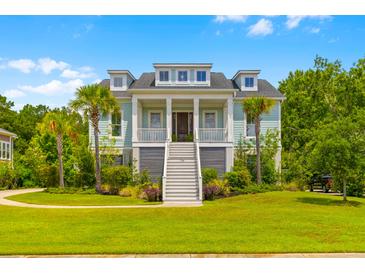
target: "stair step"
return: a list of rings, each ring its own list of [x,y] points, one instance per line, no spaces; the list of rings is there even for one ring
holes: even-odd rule
[[[189,195],[182,193],[173,193],[175,194],[170,194],[166,195],[166,198],[171,199],[176,198],[181,199],[185,199],[187,200],[197,198],[198,195],[196,194],[187,194]]]
[[[195,195],[197,194],[197,190],[191,189],[171,189],[173,190],[169,189],[171,190],[166,190],[166,194],[168,195],[172,195],[179,194],[177,195],[184,194],[185,194],[189,196],[191,195]]]
[[[167,186],[166,184],[166,190],[179,189],[190,189],[188,190],[192,189],[196,190],[197,188],[198,187],[194,184],[195,185],[183,185],[179,184],[175,185],[168,184]]]

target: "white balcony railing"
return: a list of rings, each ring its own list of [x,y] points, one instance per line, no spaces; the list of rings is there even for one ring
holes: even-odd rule
[[[227,132],[226,128],[200,128],[199,131],[199,141],[202,142],[225,142],[227,139]]]
[[[137,131],[138,137],[138,141],[141,142],[165,142],[167,137],[167,133],[166,128],[139,128]]]

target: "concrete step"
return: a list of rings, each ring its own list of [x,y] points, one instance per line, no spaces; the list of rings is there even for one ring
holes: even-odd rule
[[[193,185],[188,185],[174,184],[176,185],[167,184],[166,186],[166,190],[181,189],[187,189],[191,190],[189,189],[197,190],[197,186],[195,184]]]
[[[173,195],[178,194],[178,195],[182,194],[193,195],[197,195],[197,190],[191,189],[166,189],[166,194],[171,195],[169,194]]]
[[[166,198],[169,199],[176,199],[191,200],[199,198],[197,196],[199,195],[193,194],[177,193],[173,194],[169,194],[167,195],[166,193]]]

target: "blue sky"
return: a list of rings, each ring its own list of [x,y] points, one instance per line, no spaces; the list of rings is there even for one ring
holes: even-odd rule
[[[138,78],[143,71],[153,71],[152,62],[213,62],[213,71],[221,71],[230,79],[238,69],[261,69],[261,78],[267,79],[275,86],[294,69],[305,69],[311,67],[317,54],[331,60],[340,59],[347,68],[360,58],[365,57],[365,16],[336,16],[294,17],[280,16],[270,17],[256,16],[67,16],[0,16],[0,94],[4,95],[16,103],[16,110],[27,104],[46,104],[52,107],[64,105],[71,99],[76,88],[81,85],[94,82],[107,77],[106,69],[128,69]]]

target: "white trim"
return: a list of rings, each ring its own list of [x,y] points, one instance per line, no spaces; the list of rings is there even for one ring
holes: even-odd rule
[[[203,110],[203,127],[201,128],[206,128],[206,116],[205,118],[206,113],[214,113],[215,115],[215,128],[218,128],[218,111],[216,110]]]
[[[4,141],[0,140],[0,160],[11,161],[12,161],[12,149],[11,138],[10,136],[10,141]],[[5,149],[3,152],[3,144],[5,144]],[[7,152],[9,152],[9,158],[7,158]],[[5,157],[3,157],[3,153],[5,150]]]
[[[177,70],[176,71],[176,84],[186,84],[190,83],[190,70],[186,69],[179,69]],[[188,80],[184,81],[179,81],[179,72],[185,72],[187,73],[187,77],[186,79]]]
[[[163,123],[164,125],[163,114],[163,110],[149,110],[148,113],[148,128],[152,128],[151,125],[151,113],[159,113],[160,115],[160,127],[158,128],[164,128]]]
[[[120,112],[120,119],[121,117],[120,125],[121,129],[120,134],[119,136],[113,136],[113,130],[112,117],[112,113],[109,113],[108,116],[108,126],[110,131],[108,135],[109,135],[109,139],[113,139],[113,138],[117,140],[123,140],[123,109],[121,109]]]

